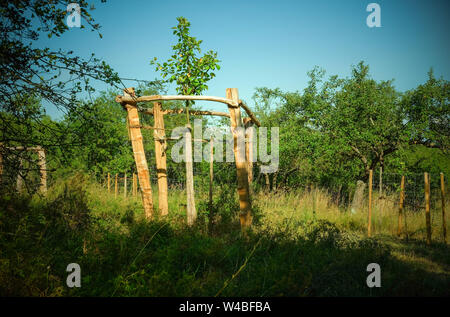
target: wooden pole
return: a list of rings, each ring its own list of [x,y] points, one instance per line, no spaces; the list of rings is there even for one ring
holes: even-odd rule
[[[46,157],[45,152],[42,148],[41,150],[38,150],[38,154],[39,160],[38,162],[40,171],[40,191],[44,196],[47,192],[47,178],[46,161]]]
[[[372,206],[372,186],[373,174],[373,170],[370,170],[369,173],[369,191],[368,214],[368,236],[371,237],[371,230]]]
[[[210,215],[210,219],[212,219],[213,196],[213,171],[214,151],[214,142],[212,137],[211,136],[210,143],[210,159],[209,178],[209,199]]]
[[[116,172],[115,177],[115,198],[117,198],[118,194],[118,175]]]
[[[229,113],[213,111],[195,110],[190,109],[188,114],[196,116],[205,115],[215,116],[230,117]],[[162,110],[163,114],[181,114],[186,112],[186,109],[164,109],[166,110]],[[148,114],[153,115],[153,109],[142,109],[138,111],[145,113],[143,114]]]
[[[253,142],[254,130],[253,126],[252,121],[247,122],[246,137],[247,140],[246,145],[246,149],[247,169],[248,177],[249,189],[251,185],[253,181],[253,157],[254,153],[253,152],[254,148]]]
[[[238,146],[238,142],[243,141],[245,142],[245,137],[243,124],[240,109],[231,107],[229,107],[231,126],[231,131],[233,135],[234,143],[233,151],[234,151],[235,160],[237,171],[237,189],[239,197],[240,211],[240,220],[242,231],[250,227],[252,223],[252,218],[250,197],[249,188],[246,157],[245,152],[245,147]],[[238,88],[226,88],[226,98],[232,100],[237,103],[239,103]]]
[[[136,97],[132,98],[133,97],[125,95],[123,96],[117,95],[115,99],[116,102],[123,103],[149,102],[173,100],[194,100],[213,101],[222,103],[227,104],[228,107],[239,108],[239,101],[232,100],[224,98],[212,96],[187,95],[167,95],[169,96],[156,95]]]
[[[125,171],[124,178],[124,197],[126,200],[127,194],[127,175]]]
[[[108,193],[110,193],[110,174],[108,171],[107,180],[107,185]]]
[[[192,140],[191,127],[189,123],[186,126],[185,140],[186,144],[185,148],[186,154],[185,152],[186,168],[186,184],[187,206],[187,225],[193,225],[197,217],[197,213],[195,203],[195,198],[193,174],[193,168],[192,145]]]
[[[430,182],[429,175],[426,171],[424,174],[425,192],[425,212],[426,220],[427,240],[427,244],[431,244],[431,225],[430,204]]]
[[[403,215],[403,211],[404,195],[405,182],[405,178],[403,175],[401,179],[400,194],[399,208],[398,221],[398,226],[397,235],[400,236],[402,231],[402,224],[403,218],[402,220]]]
[[[155,101],[153,104],[154,127],[155,129],[153,130],[155,142],[155,154],[157,171],[158,193],[158,206],[160,214],[164,216],[168,214],[168,189],[167,178],[166,155],[165,150],[167,146],[165,138],[164,119],[161,103]]]
[[[22,165],[23,167],[23,162],[21,158],[19,158],[19,165],[17,177],[16,182],[16,186],[17,192],[21,193],[23,189],[23,179],[21,173]]]
[[[128,121],[130,125],[130,135],[133,151],[135,161],[141,190],[142,192],[143,205],[146,218],[148,219],[153,216],[153,203],[152,190],[150,180],[150,175],[144,150],[143,139],[139,126],[140,126],[138,111],[135,101],[127,101],[124,105],[127,111],[128,117]],[[135,97],[134,88],[129,88],[124,90],[124,97]]]
[[[445,244],[447,240],[446,237],[446,226],[445,207],[445,193],[444,174],[440,172],[441,193],[441,199],[442,217],[443,235],[444,242]]]

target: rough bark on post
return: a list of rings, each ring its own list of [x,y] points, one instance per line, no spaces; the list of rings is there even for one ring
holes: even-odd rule
[[[228,108],[230,113],[231,131],[233,135],[234,143],[233,149],[237,171],[237,188],[239,197],[240,211],[240,218],[241,228],[244,230],[252,225],[252,220],[251,205],[250,198],[246,158],[245,155],[245,136],[243,123],[241,115],[240,108],[234,108],[229,106]],[[227,98],[239,103],[238,88],[226,88],[226,98]]]
[[[166,154],[165,150],[167,146],[165,138],[164,119],[161,103],[155,101],[153,104],[154,127],[155,151],[155,155],[157,171],[158,193],[158,207],[160,214],[164,216],[168,214],[168,188],[167,179]]]
[[[153,201],[149,170],[146,159],[144,150],[143,139],[141,132],[138,111],[136,103],[132,102],[128,102],[124,105],[128,115],[128,121],[130,125],[130,137],[132,145],[134,158],[136,163],[136,167],[138,175],[140,186],[142,193],[143,205],[146,218],[151,218],[153,215]],[[134,97],[134,88],[129,88],[124,90],[124,96],[130,97]]]
[[[45,152],[42,148],[37,151],[39,159],[38,163],[40,171],[40,192],[45,195],[47,192],[47,179],[46,160]]]
[[[442,217],[443,235],[444,242],[445,244],[447,240],[446,237],[446,226],[445,207],[445,193],[444,174],[440,172],[441,193],[441,199]]]
[[[373,172],[371,169],[369,172],[369,186],[368,191],[369,189],[369,194],[368,201],[369,199],[368,206],[368,235],[370,238],[371,234],[371,228],[372,204],[372,186]]]
[[[426,220],[427,244],[431,244],[431,225],[430,204],[430,188],[429,175],[426,171],[424,174],[424,182],[425,186],[424,191],[425,189],[425,212]]]
[[[107,180],[107,185],[108,193],[110,193],[110,174],[108,171]]]
[[[402,176],[401,180],[400,193],[399,209],[398,220],[398,226],[397,235],[400,236],[402,231],[403,211],[404,197],[405,180],[405,176]]]
[[[195,203],[195,196],[193,174],[193,168],[192,145],[192,140],[191,127],[189,123],[186,125],[185,140],[186,144],[185,145],[185,150],[186,172],[186,184],[187,206],[187,225],[193,225],[197,217],[197,213]]]

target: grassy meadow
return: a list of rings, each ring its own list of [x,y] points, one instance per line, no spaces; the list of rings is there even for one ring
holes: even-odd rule
[[[56,182],[50,189],[46,197],[1,195],[0,204],[0,296],[312,296],[448,296],[450,288],[450,259],[448,246],[442,239],[440,208],[432,209],[433,244],[425,244],[425,214],[406,211],[407,234],[397,237],[397,207],[394,202],[384,201],[382,209],[375,195],[373,210],[373,237],[367,238],[367,209],[352,214],[343,207],[338,207],[327,192],[320,190],[268,193],[258,192],[253,195],[254,213],[254,226],[246,238],[241,235],[237,215],[239,209],[234,191],[227,187],[215,189],[212,216],[207,202],[207,193],[197,193],[199,218],[194,227],[185,226],[185,195],[182,189],[169,190],[169,217],[162,219],[157,216],[153,221],[145,220],[140,199],[135,197],[124,198],[121,192],[116,198],[101,185],[82,175]],[[382,288],[369,288],[366,284],[367,273],[366,268],[369,263],[378,263],[381,268]],[[78,263],[81,268],[81,288],[68,288],[66,266],[70,263]],[[157,207],[157,191],[154,187],[154,200]]]

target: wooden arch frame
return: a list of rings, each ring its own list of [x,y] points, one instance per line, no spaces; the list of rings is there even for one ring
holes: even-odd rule
[[[154,116],[155,151],[158,177],[159,212],[163,215],[168,214],[167,197],[166,157],[162,154],[165,145],[164,114],[178,114],[183,113],[185,109],[171,109],[163,110],[159,101],[178,100],[195,100],[212,101],[227,104],[229,113],[211,111],[189,110],[190,114],[201,115],[209,115],[229,117],[234,143],[233,148],[237,173],[237,190],[239,198],[240,212],[240,221],[242,229],[248,228],[252,222],[252,218],[249,183],[251,179],[251,160],[250,146],[245,146],[245,153],[239,153],[240,149],[237,145],[238,137],[245,137],[239,134],[243,132],[244,125],[253,123],[260,127],[260,123],[250,109],[239,99],[238,88],[226,88],[226,98],[210,96],[193,96],[183,95],[169,96],[157,95],[136,97],[134,87],[124,89],[123,95],[116,96],[115,101],[121,104],[127,111],[127,121],[129,125],[130,137],[141,190],[145,214],[147,218],[151,218],[154,212],[153,207],[152,191],[150,181],[150,175],[145,155],[137,104],[141,102],[154,102],[154,109],[142,112]],[[241,106],[249,116],[248,120],[243,120],[240,110]]]

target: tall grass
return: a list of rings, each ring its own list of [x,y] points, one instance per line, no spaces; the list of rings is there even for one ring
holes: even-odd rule
[[[114,193],[108,193],[105,187],[79,175],[70,179],[57,181],[49,190],[47,197],[4,195],[0,196],[0,295],[7,296],[291,296],[356,296],[447,295],[450,284],[450,259],[447,245],[436,241],[429,247],[422,240],[425,234],[417,232],[425,221],[423,215],[407,215],[410,240],[396,239],[396,211],[386,204],[379,218],[375,217],[375,237],[366,238],[367,215],[364,210],[354,215],[333,203],[331,196],[323,190],[269,193],[256,193],[253,199],[255,222],[252,232],[246,237],[241,237],[238,218],[239,208],[234,187],[230,185],[215,189],[213,210],[209,210],[206,193],[198,192],[196,197],[199,215],[197,223],[192,228],[185,225],[185,194],[183,190],[169,190],[169,216],[161,219],[156,211],[152,222],[145,219],[140,197],[114,197]],[[65,283],[67,264],[76,262],[82,267],[82,288],[68,288]],[[367,265],[374,262],[380,264],[382,271],[382,288],[371,289],[366,286]],[[155,210],[157,210],[157,189],[153,188]],[[438,235],[439,225],[434,223],[434,236]],[[209,219],[214,219],[212,230],[208,225]]]
[[[277,228],[287,222],[296,222],[302,220],[322,219],[330,221],[345,229],[363,234],[367,233],[368,217],[368,203],[367,198],[363,207],[354,214],[345,206],[338,206],[326,190],[315,188],[310,191],[304,191],[300,190],[287,192],[281,191],[274,193],[256,193],[254,201],[260,209],[264,210],[264,216],[261,227],[268,228]],[[399,199],[397,195],[392,195],[380,197],[378,193],[374,193],[372,208],[372,234],[396,236],[398,227]],[[425,210],[414,210],[403,208],[403,229],[402,237],[417,240],[426,240],[426,229]],[[431,217],[432,237],[435,241],[443,242],[442,212],[440,200],[431,210]],[[446,205],[449,206],[449,200],[447,196]]]

